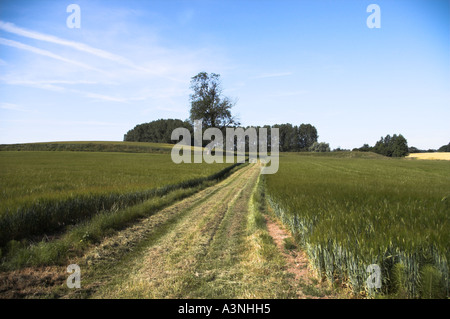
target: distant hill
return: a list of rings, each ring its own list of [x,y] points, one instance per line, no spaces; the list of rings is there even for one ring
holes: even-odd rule
[[[140,153],[170,153],[173,146],[172,144],[137,142],[126,142],[104,141],[73,141],[69,142],[55,142],[35,143],[13,144],[0,144],[0,151],[75,151],[98,152],[117,152]]]

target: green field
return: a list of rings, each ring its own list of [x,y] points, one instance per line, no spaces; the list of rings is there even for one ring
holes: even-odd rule
[[[172,144],[137,142],[125,142],[103,141],[75,141],[71,142],[51,142],[35,143],[13,144],[0,144],[0,151],[78,151],[101,152],[119,152],[142,153],[169,153],[173,146]]]
[[[58,230],[69,224],[74,224],[91,217],[101,211],[115,210],[134,205],[154,197],[160,197],[176,190],[195,187],[206,181],[221,177],[233,166],[229,164],[217,164],[213,165],[203,164],[178,165],[173,163],[169,153],[133,153],[107,152],[89,152],[9,151],[0,153],[0,183],[1,187],[0,200],[0,247],[13,239],[18,240],[32,236],[48,234]],[[112,144],[126,147],[134,143]]]
[[[450,225],[450,166],[448,162],[436,161],[408,161],[401,159],[379,159],[369,154],[360,158],[351,158],[343,153],[337,156],[330,153],[325,156],[294,154],[282,154],[278,173],[265,177],[267,196],[275,212],[290,228],[298,241],[307,252],[318,273],[325,276],[332,282],[348,283],[356,294],[367,289],[366,280],[370,274],[366,272],[367,265],[376,264],[381,267],[382,285],[380,291],[401,297],[441,297],[449,295]]]
[[[449,298],[450,223],[450,163],[443,161],[416,161],[388,158],[372,153],[350,152],[330,152],[326,153],[281,153],[279,171],[272,175],[261,175],[258,186],[261,192],[258,203],[262,215],[267,207],[291,230],[296,243],[291,242],[290,247],[302,247],[319,278],[324,278],[336,288],[347,287],[356,295],[402,298]],[[170,145],[144,143],[102,142],[59,142],[16,145],[0,152],[0,269],[7,271],[47,265],[66,265],[72,258],[79,257],[106,239],[177,202],[215,184],[245,165],[221,164],[173,164],[170,155]],[[237,230],[230,218],[234,214],[243,220],[247,219],[245,206],[253,207],[249,200],[255,177],[251,183],[235,174],[226,184],[229,190],[222,194],[220,185],[206,197],[193,200],[194,204],[155,218],[168,221],[164,226],[151,225],[151,229],[161,236],[171,233],[170,227],[180,227],[186,222],[194,228],[200,227],[193,217],[202,214],[215,225],[229,229],[212,236],[225,247],[217,252],[214,245],[207,250],[213,256],[229,249],[230,239],[224,235]],[[265,228],[265,219],[261,216],[257,218],[264,232],[265,244],[271,247],[271,253],[265,257],[245,243],[247,234],[243,229],[236,233],[241,254],[258,260],[261,265],[279,263],[279,268],[268,281],[285,278],[283,264]],[[367,267],[374,264],[381,268],[381,288],[372,291],[367,285]],[[234,197],[232,184],[243,185],[247,187],[240,197]],[[226,208],[231,197],[239,201],[239,206]],[[267,287],[267,294],[282,295],[278,289]],[[214,220],[216,215],[227,216],[226,221]],[[182,261],[191,258],[187,249]],[[224,205],[220,214],[213,207]],[[186,236],[192,239],[194,232],[187,231]],[[187,274],[181,273],[179,278],[182,282]],[[210,207],[207,214],[201,206]],[[202,229],[198,237],[206,236]],[[207,247],[201,244],[196,249]]]

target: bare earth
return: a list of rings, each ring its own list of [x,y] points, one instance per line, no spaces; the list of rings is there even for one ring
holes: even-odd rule
[[[316,273],[311,269],[307,255],[303,250],[297,248],[288,251],[284,247],[284,240],[291,237],[290,233],[278,219],[275,219],[266,215],[265,217],[269,233],[274,240],[277,246],[285,259],[288,272],[294,274],[294,284],[297,288],[297,296],[301,299],[322,299],[339,298],[339,296],[329,291],[326,283],[324,283],[317,279]]]

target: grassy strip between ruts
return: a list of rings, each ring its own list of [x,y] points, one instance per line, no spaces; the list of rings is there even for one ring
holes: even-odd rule
[[[295,286],[291,285],[292,281],[292,276],[286,272],[286,262],[274,242],[268,231],[266,222],[263,214],[266,214],[266,204],[264,188],[260,175],[254,188],[249,203],[247,221],[247,242],[248,252],[247,257],[243,262],[245,276],[248,282],[259,283],[252,289],[248,289],[242,297],[247,298],[296,298]]]
[[[177,188],[165,194],[153,197],[140,204],[121,209],[115,209],[105,210],[93,216],[91,219],[74,226],[59,238],[52,241],[42,241],[34,245],[25,244],[15,241],[10,241],[7,253],[0,267],[1,270],[7,270],[18,269],[22,267],[29,266],[62,265],[71,257],[79,255],[93,244],[97,243],[103,238],[129,225],[138,219],[151,215],[174,202],[191,195],[200,190],[213,184],[217,181],[229,176],[232,172],[239,168],[237,163],[211,176],[197,181],[187,188]]]
[[[257,177],[254,171],[228,181],[220,191],[203,198],[201,203],[194,199],[183,205],[181,216],[162,223],[149,234],[142,249],[135,249],[112,268],[98,264],[95,269],[88,267],[90,278],[84,277],[83,284],[86,290],[90,290],[89,286],[93,284],[95,293],[87,292],[89,296],[96,298],[252,298],[284,298],[295,297],[285,267],[285,262],[267,231],[257,206],[259,199],[250,200]],[[107,285],[101,284],[98,291],[95,286],[106,268]]]
[[[144,245],[139,254],[136,250],[122,258],[106,275],[111,276],[92,297],[99,298],[189,298],[196,289],[199,278],[194,275],[215,234],[223,216],[236,197],[236,193],[247,180],[249,175],[249,168],[244,168],[222,182],[181,201],[148,218],[142,225],[144,229],[151,230],[143,241]],[[95,278],[91,280],[95,282],[100,273],[88,266],[88,272]],[[169,228],[161,219],[174,213],[179,217],[169,219]],[[106,267],[100,266],[101,270]]]

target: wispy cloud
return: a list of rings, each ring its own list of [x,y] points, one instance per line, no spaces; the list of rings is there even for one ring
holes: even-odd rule
[[[36,83],[45,84],[61,84],[74,85],[83,84],[90,85],[99,84],[99,82],[97,81],[78,80],[77,80],[41,80],[37,81],[33,81]]]
[[[12,103],[1,102],[0,105],[0,109],[10,110],[15,111],[25,112],[29,112],[30,110],[27,109],[20,106],[16,104]]]
[[[123,126],[123,124],[119,123],[99,121],[75,121],[59,120],[61,119],[55,120],[45,120],[41,118],[37,119],[0,119],[0,122],[18,123],[25,124],[37,124],[50,126],[81,126],[79,125],[86,126],[106,126],[104,127],[111,126],[111,127],[118,126]]]
[[[11,85],[25,85],[39,87],[47,86],[48,87],[54,87],[55,84],[62,85],[93,85],[98,84],[100,83],[96,81],[78,80],[32,80],[16,79],[9,77],[0,77],[0,81]]]
[[[305,94],[308,92],[305,90],[299,90],[295,91],[285,91],[277,92],[270,94],[267,95],[267,97],[272,97],[270,98],[277,97],[275,98],[283,97],[287,97],[301,95]]]
[[[0,38],[0,44],[28,51],[54,59],[68,63],[87,69],[99,72],[105,72],[84,63],[69,59],[66,58],[46,50],[41,49],[25,44],[15,41],[3,38]]]
[[[10,85],[18,85],[32,87],[37,88],[54,91],[63,91],[66,89],[63,87],[57,86],[52,83],[48,83],[44,81],[23,80],[21,79],[1,78],[1,82]]]
[[[25,37],[30,38],[37,40],[44,41],[69,47],[84,52],[94,55],[101,58],[116,62],[120,64],[128,66],[137,69],[142,69],[131,61],[121,56],[111,53],[110,52],[92,47],[83,43],[67,40],[54,36],[41,33],[35,31],[29,30],[22,28],[16,26],[12,23],[0,21],[0,30],[1,30],[18,35]]]
[[[20,85],[43,89],[52,91],[61,92],[72,93],[76,94],[93,99],[114,102],[119,102],[124,103],[129,101],[133,99],[124,98],[95,93],[77,89],[69,88],[59,85],[54,84],[69,84],[73,85],[82,84],[96,84],[96,82],[85,81],[79,80],[81,81],[49,80],[18,80],[7,78],[0,78],[0,81],[6,84],[13,85]]]
[[[291,72],[280,72],[276,73],[265,73],[254,77],[251,79],[259,79],[268,78],[281,77],[288,76],[294,74]]]
[[[72,122],[67,122],[65,123],[72,124],[82,125],[99,126],[123,126],[123,124],[119,123],[115,123],[99,121],[74,121]]]
[[[106,95],[95,93],[78,90],[77,90],[72,89],[68,90],[74,93],[80,94],[86,97],[94,99],[112,102],[116,102],[125,103],[129,101],[129,99],[125,98],[117,97]]]
[[[157,105],[156,109],[159,110],[171,112],[176,113],[185,113],[185,110],[181,108],[174,108],[158,106]],[[144,114],[149,112],[154,110],[152,109],[146,109],[148,110],[144,110]]]
[[[16,26],[12,23],[3,21],[0,20],[0,30],[28,38],[32,39],[56,44],[74,49],[97,57],[106,60],[111,61],[135,71],[145,74],[151,75],[167,79],[176,82],[183,82],[183,81],[174,76],[168,75],[168,71],[172,69],[170,64],[153,64],[149,66],[143,65],[139,65],[129,59],[111,52],[93,47],[84,43],[67,40],[51,35],[42,33]],[[40,54],[46,55],[58,59],[62,58],[50,52],[28,46],[22,44],[22,49],[28,50]],[[74,62],[82,65],[85,64],[72,60],[66,62],[72,63]],[[161,48],[152,48],[156,51],[160,50],[167,51]],[[99,72],[107,73],[104,70]]]

